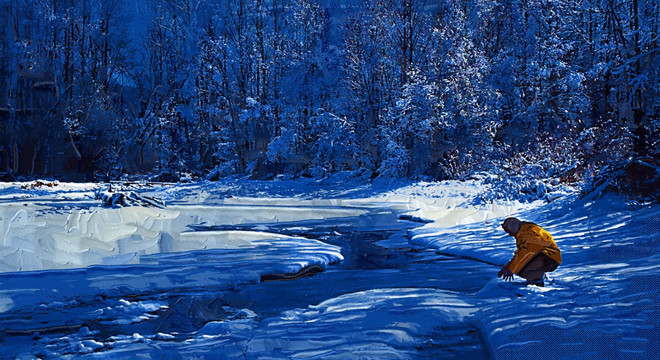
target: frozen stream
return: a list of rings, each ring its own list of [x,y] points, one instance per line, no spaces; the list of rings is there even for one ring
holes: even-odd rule
[[[43,189],[24,183],[0,184],[0,359],[484,359],[527,359],[532,354],[540,359],[652,359],[658,354],[660,260],[657,204],[631,204],[617,198],[583,199],[570,195],[548,203],[501,202],[483,205],[478,197],[488,185],[475,181],[412,184],[387,190],[379,187],[296,181],[232,181],[159,186],[138,185],[132,189],[164,199],[167,208],[101,208],[94,192],[108,187],[101,184],[59,184]],[[542,288],[524,286],[524,281],[505,282],[495,277],[499,267],[510,258],[515,244],[498,226],[507,215],[542,224],[556,239],[564,260]],[[399,217],[411,219],[423,218],[433,222],[424,225]]]
[[[1,358],[135,358],[171,359],[186,358],[230,359],[239,358],[345,358],[349,353],[361,358],[480,359],[488,357],[479,332],[461,319],[461,314],[474,310],[460,301],[463,294],[471,294],[481,289],[495,271],[492,265],[439,255],[435,251],[410,245],[406,234],[419,223],[399,219],[393,210],[318,207],[319,216],[308,216],[302,220],[294,218],[257,219],[246,223],[191,221],[178,241],[159,235],[161,251],[132,258],[130,252],[113,256],[114,261],[129,259],[126,264],[102,264],[80,269],[51,269],[0,274],[1,290],[8,297],[0,298],[0,321],[3,325],[0,335]],[[295,259],[298,254],[284,247],[289,239],[304,239],[310,243],[292,243],[300,253],[321,256],[320,265]],[[317,241],[339,247],[343,261],[336,263],[331,250],[325,259]],[[204,238],[205,249],[182,249],[185,237]],[[274,243],[265,242],[270,238],[281,240],[282,258],[269,258]],[[300,266],[272,266],[283,259]],[[340,212],[341,216],[324,219],[329,211]],[[303,276],[287,279],[302,266]],[[315,212],[313,206],[289,211]],[[222,213],[226,211],[219,206],[212,211]],[[179,252],[167,253],[173,247]]]

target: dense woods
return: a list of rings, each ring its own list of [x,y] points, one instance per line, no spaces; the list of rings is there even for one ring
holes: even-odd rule
[[[425,179],[460,178],[481,171],[500,171],[515,175],[522,172],[577,181],[606,166],[635,157],[646,157],[657,164],[660,124],[660,2],[651,0],[440,0],[329,1],[325,0],[42,0],[24,1],[0,0],[0,174],[6,177],[52,177],[77,180],[107,180],[127,175],[146,175],[165,181],[193,177],[217,178],[237,174],[266,178],[277,175],[322,177],[345,171],[366,179],[382,177]]]

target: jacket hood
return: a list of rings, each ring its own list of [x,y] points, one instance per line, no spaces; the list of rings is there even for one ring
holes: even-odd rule
[[[516,218],[510,217],[505,220],[502,224],[502,228],[510,234],[516,235],[520,230],[522,225],[522,223],[520,220]]]

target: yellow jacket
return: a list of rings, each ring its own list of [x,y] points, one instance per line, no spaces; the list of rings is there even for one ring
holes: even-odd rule
[[[552,236],[545,230],[536,224],[530,223],[523,223],[519,232],[515,235],[517,248],[513,257],[506,266],[512,273],[516,274],[537,254],[541,252],[561,265],[561,254]]]

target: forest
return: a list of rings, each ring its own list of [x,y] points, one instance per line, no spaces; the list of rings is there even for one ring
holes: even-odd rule
[[[78,181],[103,181],[140,176],[155,180],[217,179],[234,175],[265,179],[277,176],[322,178],[343,172],[360,179],[395,178],[423,180],[461,179],[484,171],[512,176],[523,174],[575,182],[636,158],[657,169],[660,132],[660,2],[651,0],[216,0],[36,0],[28,1],[0,0],[0,176],[6,180],[50,177]]]

